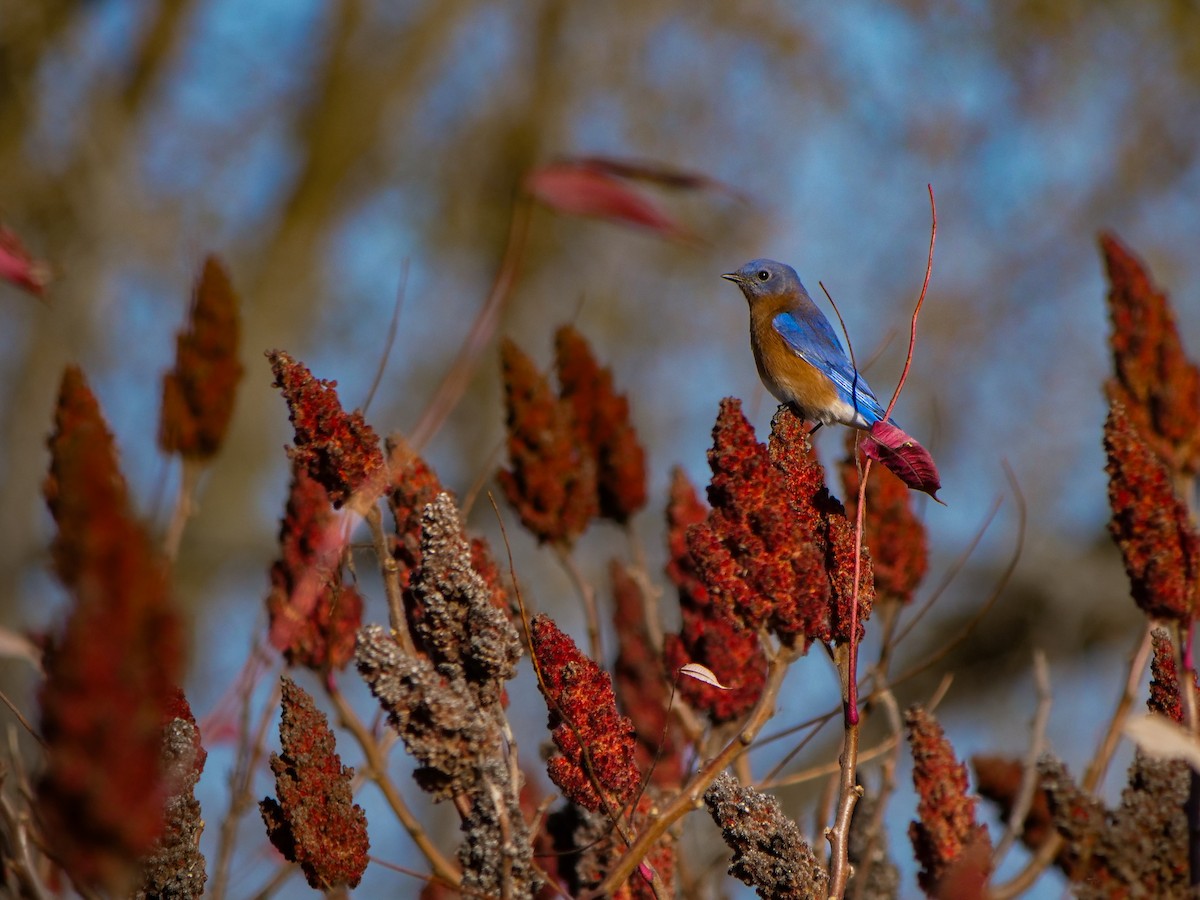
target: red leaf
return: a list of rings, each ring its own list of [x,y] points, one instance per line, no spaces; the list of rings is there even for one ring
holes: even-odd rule
[[[913,438],[895,425],[881,420],[872,425],[861,445],[864,454],[882,464],[905,483],[909,488],[927,493],[937,502],[943,503],[936,495],[941,486],[940,477],[935,463],[928,451]]]
[[[576,157],[573,162],[619,178],[646,181],[668,189],[689,190],[708,190],[726,193],[742,202],[749,202],[745,196],[731,187],[701,173],[680,169],[650,161],[622,159],[600,156]]]
[[[15,234],[0,226],[0,279],[5,280],[40,297],[44,297],[45,289],[51,277],[50,267],[45,263],[34,259]]]
[[[632,189],[608,168],[588,161],[562,161],[533,170],[525,179],[525,188],[529,194],[556,211],[573,215],[597,217],[623,224],[647,228],[666,237],[680,239],[688,237],[686,230],[655,205],[648,197]]]

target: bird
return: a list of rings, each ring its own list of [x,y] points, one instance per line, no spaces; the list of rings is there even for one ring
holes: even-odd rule
[[[935,461],[922,445],[896,425],[844,349],[827,318],[814,303],[792,266],[760,257],[721,277],[737,285],[747,300],[750,314],[750,340],[760,379],[771,394],[801,418],[812,423],[810,434],[825,424],[841,424],[868,432],[860,443],[863,453],[884,465],[912,489],[925,492],[939,503],[940,478]]]
[[[775,398],[816,427],[837,423],[868,431],[877,422],[887,419],[886,410],[849,358],[827,318],[814,303],[793,267],[770,259],[754,259],[733,272],[720,276],[738,286],[748,302],[750,315],[750,341],[761,382]]]

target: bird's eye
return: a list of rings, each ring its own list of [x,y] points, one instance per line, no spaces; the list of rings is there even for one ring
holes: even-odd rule
[[[765,270],[760,270],[757,274],[758,279],[763,282],[765,282],[769,280],[771,276],[770,272],[764,269]]]

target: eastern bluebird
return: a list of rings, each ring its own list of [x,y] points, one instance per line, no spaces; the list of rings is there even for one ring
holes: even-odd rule
[[[825,315],[816,307],[793,268],[769,259],[755,259],[734,272],[720,276],[738,285],[749,304],[751,343],[760,378],[770,393],[805,419],[820,424],[838,423],[866,430],[886,417],[886,412],[860,373],[855,369]]]

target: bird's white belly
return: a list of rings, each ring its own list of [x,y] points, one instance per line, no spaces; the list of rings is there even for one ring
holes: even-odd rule
[[[825,391],[815,390],[811,379],[763,378],[764,382],[772,394],[781,402],[792,406],[801,417],[807,420],[824,424],[840,424],[863,429],[869,428],[868,422],[852,405],[842,399],[830,388],[831,397]]]

